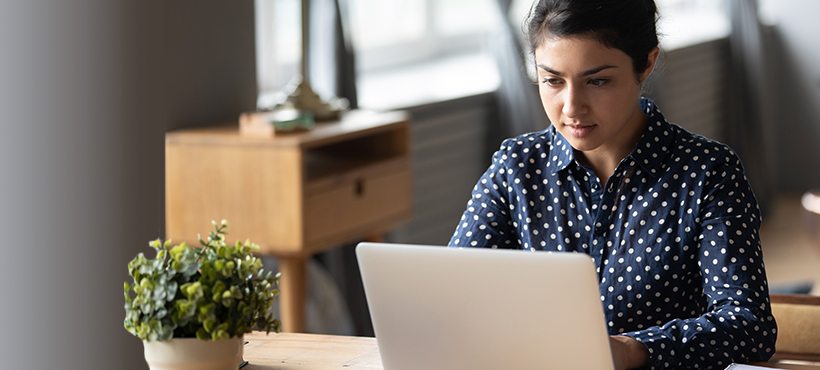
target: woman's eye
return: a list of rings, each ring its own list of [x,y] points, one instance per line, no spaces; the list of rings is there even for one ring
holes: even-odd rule
[[[561,81],[559,79],[553,78],[545,78],[544,77],[543,82],[550,86],[554,86],[560,84]]]
[[[591,79],[587,82],[590,84],[594,86],[601,86],[605,85],[608,81],[609,80],[603,79]]]

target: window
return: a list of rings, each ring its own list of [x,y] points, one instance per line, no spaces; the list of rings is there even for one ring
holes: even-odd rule
[[[351,20],[353,41],[357,55],[358,71],[365,72],[428,61],[454,54],[479,52],[488,32],[496,26],[498,10],[495,0],[349,0],[349,13]]]
[[[728,4],[724,1],[708,0],[656,0],[660,15],[658,26],[661,48],[670,50],[720,38],[727,37],[731,30],[727,9]]]
[[[487,33],[497,25],[498,8],[495,0],[340,0],[345,24],[349,28],[357,58],[357,69],[359,74],[417,64],[448,56],[481,52]],[[300,0],[256,0],[257,64],[260,92],[278,91],[297,73],[301,56]]]
[[[301,25],[300,0],[255,0],[255,9],[257,82],[260,93],[258,106],[271,106],[265,101],[276,101],[272,95],[279,91],[295,76],[299,73],[299,65],[301,57]]]

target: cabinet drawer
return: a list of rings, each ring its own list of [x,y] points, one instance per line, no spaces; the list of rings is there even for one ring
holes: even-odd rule
[[[332,187],[324,187],[321,191],[306,194],[305,204],[304,237],[308,246],[317,246],[344,243],[364,233],[372,233],[409,217],[411,210],[411,185],[409,165],[383,172],[363,171],[359,176],[343,176],[338,184]]]

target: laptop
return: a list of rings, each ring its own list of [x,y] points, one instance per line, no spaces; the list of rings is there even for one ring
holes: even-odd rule
[[[612,370],[613,366],[594,264],[589,256],[577,253],[557,253],[391,244],[387,243],[359,243],[356,253],[384,370],[455,369],[581,369]]]

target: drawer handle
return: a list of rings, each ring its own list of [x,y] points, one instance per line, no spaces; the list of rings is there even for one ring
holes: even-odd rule
[[[360,197],[363,195],[364,191],[364,180],[360,179],[357,179],[355,183],[355,192],[356,196]]]

